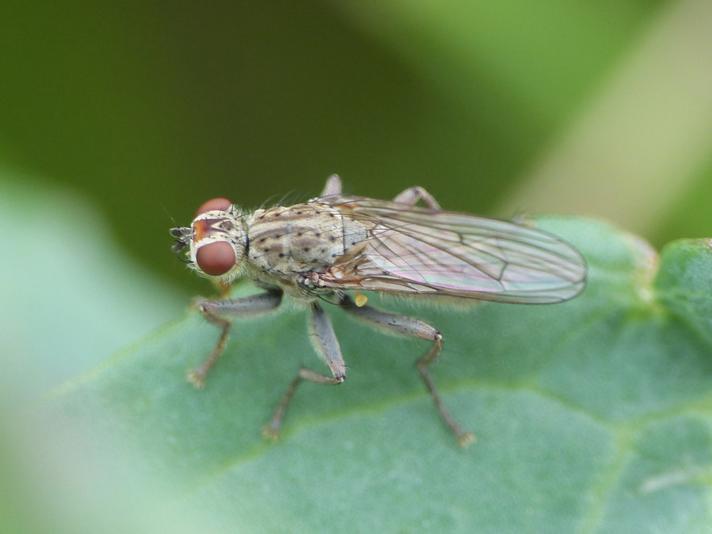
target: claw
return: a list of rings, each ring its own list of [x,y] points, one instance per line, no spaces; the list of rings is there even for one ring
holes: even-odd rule
[[[193,369],[187,372],[186,376],[186,380],[190,383],[197,389],[203,389],[205,386],[205,375],[198,370]]]
[[[275,428],[270,424],[266,424],[262,429],[262,434],[263,438],[271,441],[276,442],[279,438],[280,433],[279,429]]]
[[[462,448],[466,448],[470,445],[476,442],[476,436],[471,432],[465,432],[458,435],[457,438],[458,443]]]

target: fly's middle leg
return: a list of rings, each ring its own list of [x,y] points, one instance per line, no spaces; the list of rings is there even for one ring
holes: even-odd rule
[[[425,189],[419,186],[413,186],[399,193],[392,201],[412,206],[416,205],[420,200],[429,208],[435,210],[440,210],[441,208],[437,200]]]
[[[443,346],[443,336],[437,329],[425,322],[416,318],[381,311],[369,306],[359,306],[349,297],[344,297],[340,304],[344,310],[373,325],[394,333],[432,341],[431,349],[416,361],[416,367],[429,393],[442,420],[453,433],[461,446],[466,447],[476,439],[473,433],[464,430],[448,411],[441,397],[429,371],[429,366],[439,355]]]
[[[291,382],[275,410],[271,420],[263,429],[263,435],[268,438],[275,439],[279,436],[285,414],[290,403],[300,384],[305,381],[321,384],[334,385],[344,382],[346,375],[346,368],[339,343],[330,320],[318,303],[312,303],[309,318],[309,327],[310,337],[319,355],[329,368],[332,376],[321,374],[306,368],[301,368]]]
[[[281,304],[282,294],[281,290],[274,290],[259,294],[235,299],[214,300],[202,299],[197,299],[194,304],[206,319],[220,328],[221,332],[216,344],[206,359],[197,367],[187,372],[187,380],[199,389],[204,387],[207,374],[217,361],[224,351],[228,341],[232,318],[246,317],[270,311],[277,308]]]

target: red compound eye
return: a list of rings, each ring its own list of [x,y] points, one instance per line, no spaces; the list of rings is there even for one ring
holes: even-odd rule
[[[218,276],[224,274],[234,267],[236,260],[235,254],[232,246],[227,241],[218,241],[201,246],[197,251],[196,256],[196,261],[200,269],[205,273],[212,276]]]
[[[196,212],[196,216],[208,211],[217,210],[227,210],[231,206],[232,202],[225,198],[221,197],[217,197],[209,200],[205,202],[200,206]]]

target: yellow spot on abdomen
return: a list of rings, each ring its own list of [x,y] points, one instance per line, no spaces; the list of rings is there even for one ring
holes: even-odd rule
[[[361,293],[356,293],[354,297],[354,300],[357,307],[362,307],[366,304],[368,300],[367,296]]]

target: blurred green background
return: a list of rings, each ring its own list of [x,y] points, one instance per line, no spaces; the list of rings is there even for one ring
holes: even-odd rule
[[[285,2],[65,2],[43,3],[8,1],[0,3],[0,225],[4,239],[0,284],[3,360],[0,421],[16,419],[17,399],[33,400],[180,313],[191,295],[210,290],[170,254],[169,226],[188,223],[195,208],[208,197],[224,195],[249,208],[281,199],[298,200],[317,194],[327,174],[341,173],[348,192],[386,198],[415,183],[429,189],[446,208],[507,217],[518,213],[557,212],[603,217],[660,245],[673,238],[711,236],[712,160],[712,5],[708,0],[492,1],[421,0]]]

